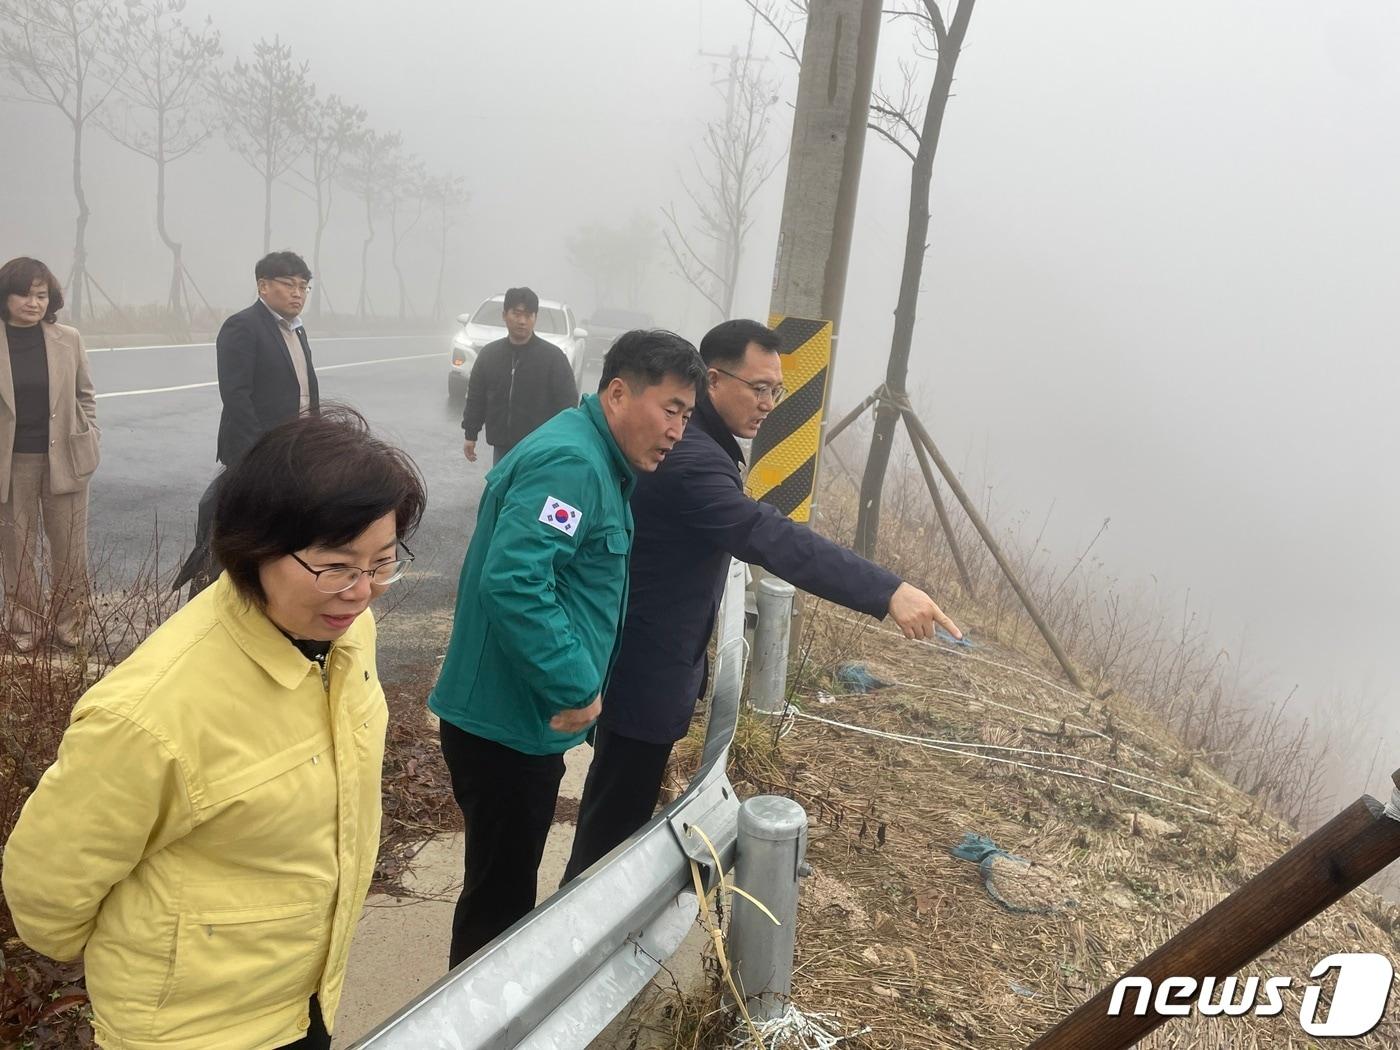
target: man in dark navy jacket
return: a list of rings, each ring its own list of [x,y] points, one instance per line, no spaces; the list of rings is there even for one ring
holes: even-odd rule
[[[784,393],[776,333],[754,320],[731,320],[714,327],[699,344],[708,369],[707,388],[684,435],[654,473],[639,477],[631,502],[635,525],[630,594],[620,653],[604,697],[565,881],[579,874],[646,823],[653,812],[672,745],[686,734],[706,675],[706,649],[715,622],[731,556],[755,564],[813,594],[877,618],[889,615],[908,638],[931,638],[937,624],[959,638],[958,628],[923,591],[744,494],[740,470],[743,456],[735,437],[752,438]]]

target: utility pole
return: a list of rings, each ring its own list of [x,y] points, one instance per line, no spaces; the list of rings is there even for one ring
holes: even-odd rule
[[[777,326],[783,343],[785,381],[792,395],[770,416],[754,441],[748,485],[749,494],[772,503],[795,520],[810,521],[816,505],[819,461],[853,231],[881,15],[881,0],[811,0],[808,8],[769,315],[786,319]],[[803,603],[800,594],[793,622],[794,650],[800,636]]]
[[[770,308],[772,314],[830,321],[837,339],[854,222],[882,7],[878,0],[811,0],[806,26]]]

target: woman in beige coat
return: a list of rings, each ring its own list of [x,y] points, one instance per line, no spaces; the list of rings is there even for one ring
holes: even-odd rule
[[[12,644],[20,651],[32,650],[48,623],[54,644],[68,649],[78,644],[88,589],[87,532],[88,481],[98,465],[99,450],[94,389],[82,340],[76,329],[55,322],[64,300],[56,278],[41,261],[20,257],[0,266],[0,485],[0,573],[4,590],[3,621]],[[46,599],[41,590],[41,532],[47,540],[50,591]]]

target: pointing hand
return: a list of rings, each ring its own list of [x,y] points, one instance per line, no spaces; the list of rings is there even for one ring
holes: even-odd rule
[[[888,614],[908,639],[933,639],[936,626],[941,626],[956,639],[961,639],[962,633],[955,624],[925,592],[906,582],[902,582],[891,597]]]

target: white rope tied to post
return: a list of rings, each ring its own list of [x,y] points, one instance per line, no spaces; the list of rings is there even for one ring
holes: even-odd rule
[[[805,1014],[789,1002],[781,1017],[754,1023],[751,1028],[739,1024],[731,1034],[731,1045],[737,1050],[832,1050],[847,1041],[872,1032],[869,1025],[847,1035],[838,1035],[829,1029],[835,1019],[829,1015],[819,1013]]]
[[[1400,783],[1392,787],[1392,792],[1390,800],[1386,805],[1384,811],[1385,815],[1394,820],[1400,821]]]

